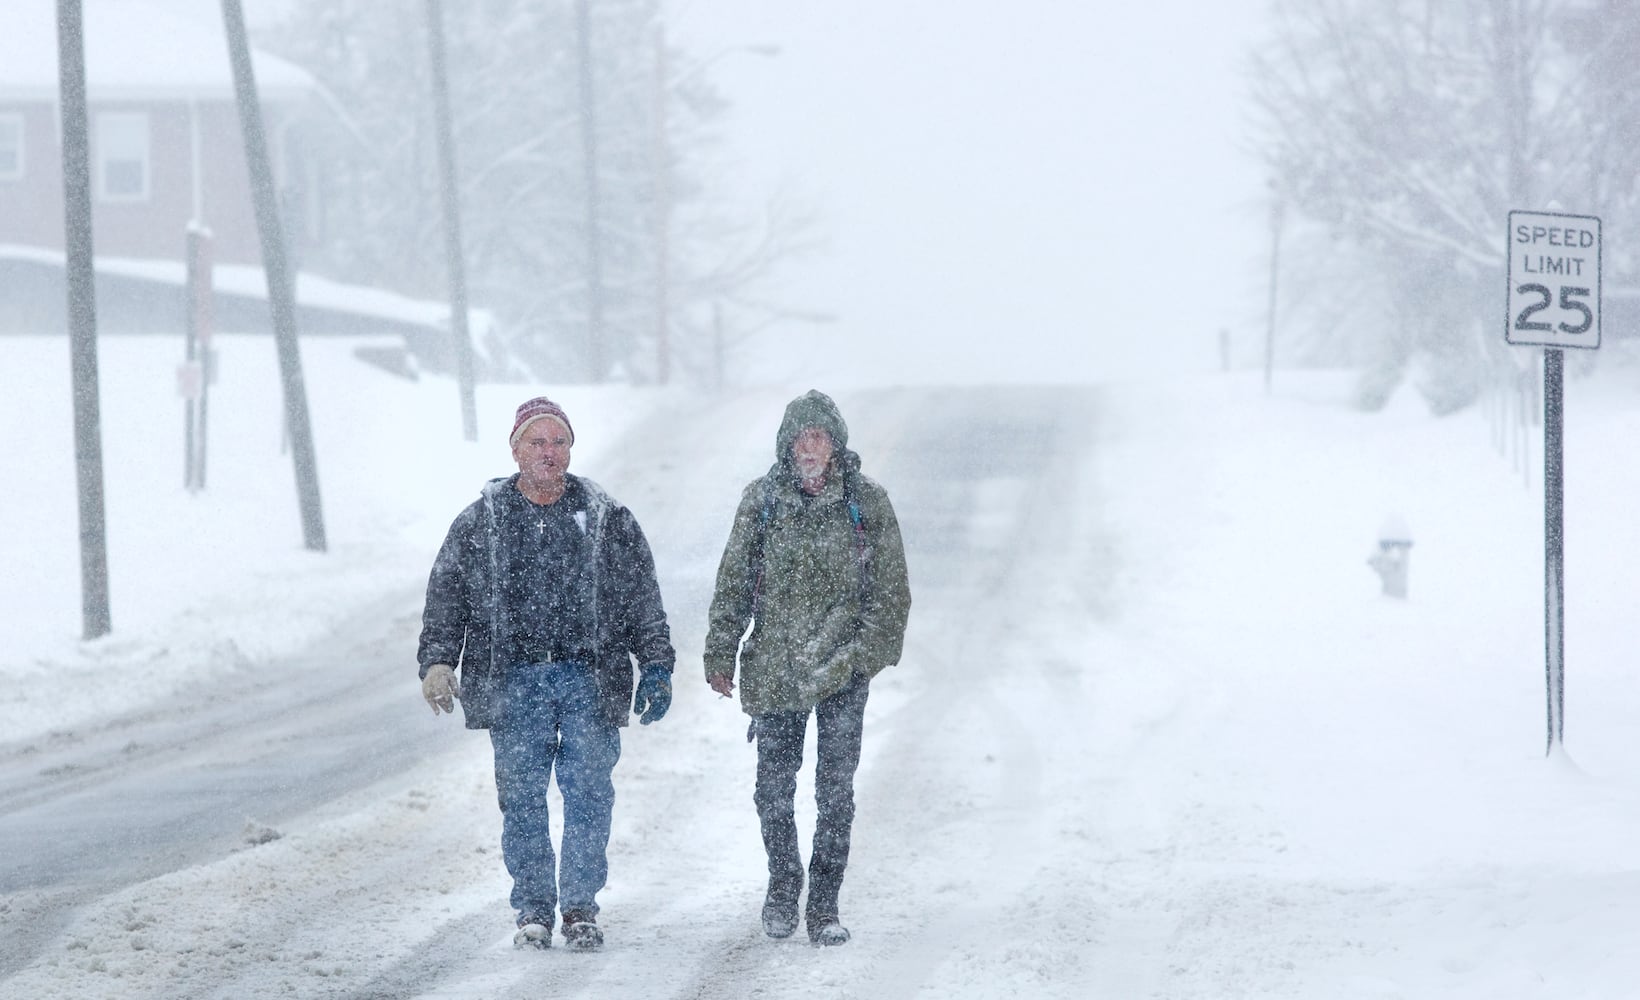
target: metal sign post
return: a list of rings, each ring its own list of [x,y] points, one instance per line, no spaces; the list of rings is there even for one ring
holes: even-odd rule
[[[1547,755],[1564,741],[1564,655],[1563,348],[1597,349],[1600,344],[1601,265],[1601,225],[1599,217],[1547,212],[1510,211],[1508,218],[1506,340],[1507,344],[1544,347],[1544,420],[1545,618],[1547,709]]]
[[[207,450],[208,406],[209,386],[215,377],[214,350],[211,345],[213,331],[211,233],[197,224],[190,224],[185,237],[185,311],[186,359],[189,366],[197,366],[191,393],[187,394],[187,436],[186,487],[191,491],[204,490]]]
[[[1544,442],[1545,577],[1544,581],[1547,721],[1546,755],[1564,740],[1564,608],[1563,407],[1563,351],[1549,347],[1545,352],[1544,378],[1545,402]]]

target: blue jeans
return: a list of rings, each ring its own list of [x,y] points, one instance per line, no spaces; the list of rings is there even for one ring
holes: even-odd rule
[[[502,679],[499,723],[489,729],[495,756],[495,777],[503,819],[502,848],[506,866],[513,880],[510,904],[523,914],[549,918],[561,899],[563,912],[596,916],[596,894],[607,883],[607,852],[614,798],[612,771],[620,755],[619,730],[601,719],[596,679],[589,664],[563,662],[514,666]],[[550,834],[547,792],[556,763],[558,785],[564,802],[563,863],[559,873]]]

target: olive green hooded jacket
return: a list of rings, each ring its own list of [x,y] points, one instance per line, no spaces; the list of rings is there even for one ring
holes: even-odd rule
[[[833,400],[812,390],[789,404],[776,437],[776,460],[768,474],[745,487],[718,571],[704,655],[706,677],[735,677],[738,653],[740,701],[747,714],[806,710],[843,688],[855,676],[872,677],[899,660],[911,601],[903,545],[895,514],[884,489],[860,472],[860,456],[847,449],[847,428]],[[790,458],[792,443],[806,427],[823,427],[831,436],[836,448],[825,488],[812,498],[801,492]],[[852,494],[860,513],[859,529],[848,511],[848,494]],[[763,534],[761,575],[754,559],[758,535]],[[742,646],[740,640],[755,617],[754,627]]]

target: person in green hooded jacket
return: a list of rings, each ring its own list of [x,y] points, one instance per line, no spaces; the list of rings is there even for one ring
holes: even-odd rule
[[[776,461],[767,474],[744,488],[718,572],[704,654],[706,680],[721,696],[732,696],[738,664],[741,708],[753,718],[748,739],[755,739],[758,758],[755,797],[770,873],[761,919],[767,935],[781,939],[795,932],[805,877],[794,816],[794,799],[809,716],[816,718],[816,825],[808,870],[808,898],[802,911],[812,943],[838,945],[850,938],[839,917],[838,897],[848,859],[854,811],[853,780],[859,762],[864,714],[871,679],[900,658],[911,600],[904,551],[896,516],[884,488],[860,472],[860,457],[848,448],[848,429],[834,401],[813,389],[788,404],[776,437]]]

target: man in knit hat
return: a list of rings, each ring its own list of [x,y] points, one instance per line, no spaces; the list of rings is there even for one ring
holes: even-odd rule
[[[738,665],[742,709],[751,716],[757,754],[755,801],[767,856],[769,880],[762,910],[763,927],[770,937],[783,938],[795,932],[805,878],[794,814],[794,797],[809,716],[816,719],[816,826],[807,874],[808,896],[802,911],[812,943],[839,946],[850,938],[839,917],[839,894],[849,854],[854,811],[853,780],[860,758],[864,710],[872,677],[899,660],[911,601],[899,526],[885,490],[860,472],[860,457],[848,448],[848,429],[832,399],[812,390],[789,404],[776,436],[776,459],[768,474],[745,487],[718,572],[704,654],[706,681],[723,697],[733,694]]]
[[[674,654],[649,544],[632,513],[591,480],[567,473],[575,432],[562,407],[543,396],[518,406],[510,439],[517,475],[491,480],[451,525],[429,577],[418,657],[424,697],[437,715],[461,703],[467,728],[488,729],[494,750],[496,784],[503,818],[502,845],[518,927],[514,940],[519,947],[550,947],[556,909],[561,911],[563,940],[573,949],[592,950],[602,946],[596,895],[605,885],[614,793],[612,778],[630,708],[646,725],[663,717],[670,705]],[[561,856],[555,856],[549,830],[547,792],[555,767],[564,808]]]

